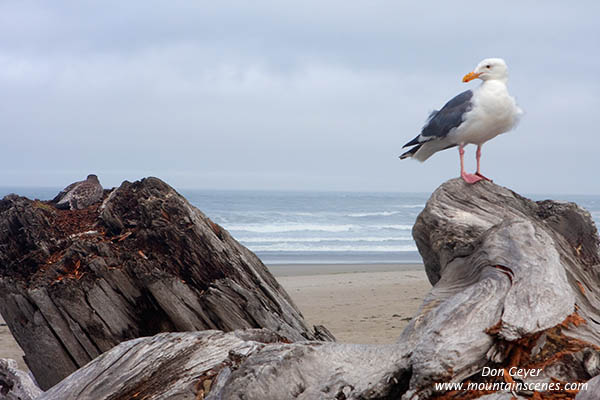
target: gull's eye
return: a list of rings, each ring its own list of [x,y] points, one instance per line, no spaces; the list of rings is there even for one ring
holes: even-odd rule
[[[491,65],[486,65],[487,70],[488,69],[491,69]]]

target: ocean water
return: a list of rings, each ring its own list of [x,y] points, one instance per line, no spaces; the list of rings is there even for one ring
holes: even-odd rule
[[[239,241],[255,253],[267,264],[306,263],[403,263],[422,262],[410,232],[413,224],[429,197],[427,193],[384,193],[241,191],[180,190],[181,194],[213,220],[225,228]],[[600,221],[600,196],[536,195],[530,195],[533,200],[551,199],[576,202],[590,212],[597,225]],[[32,198],[49,199],[59,192],[59,188],[0,188],[0,197],[12,192]]]
[[[231,192],[182,191],[187,198],[216,222],[224,227],[239,241],[253,251],[267,264],[280,263],[364,263],[421,262],[420,257],[411,235],[412,226],[418,214],[423,208],[428,197],[426,194],[374,193],[318,192]]]

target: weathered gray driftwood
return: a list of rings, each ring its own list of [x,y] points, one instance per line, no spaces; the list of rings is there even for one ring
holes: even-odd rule
[[[312,333],[306,326],[300,313],[287,294],[255,255],[232,238],[227,231],[211,221],[169,186],[154,177],[133,183],[125,182],[105,199],[102,205],[94,205],[82,210],[58,210],[49,204],[12,195],[0,201],[0,312],[25,354],[26,363],[43,389],[47,389],[94,358],[123,341],[167,331],[191,331],[213,329],[228,331],[244,328],[268,328],[292,341],[310,339],[331,339],[325,328]]]
[[[93,361],[90,365],[75,372],[65,380],[44,393],[38,400],[113,399],[202,399],[213,385],[215,377],[221,370],[234,368],[248,354],[268,344],[286,340],[268,330],[247,330],[228,333],[209,330],[200,332],[172,333],[164,333],[149,337],[136,339],[122,343]]]
[[[37,400],[114,399],[144,398],[148,400],[161,399],[289,399],[293,398],[314,399],[334,399],[360,391],[369,396],[379,396],[392,386],[394,381],[403,378],[389,375],[397,358],[398,346],[393,345],[383,346],[348,345],[317,342],[290,344],[271,332],[264,330],[245,330],[228,333],[212,331],[160,334],[150,338],[135,339],[121,344],[74,373],[45,393]]]
[[[419,217],[413,231],[434,287],[398,342],[392,345],[359,345],[313,342],[296,343],[264,342],[247,333],[239,332],[228,334],[244,341],[230,345],[231,352],[224,359],[223,334],[209,333],[202,345],[203,357],[211,353],[214,364],[206,364],[194,373],[203,392],[183,394],[178,398],[235,399],[386,399],[469,398],[507,399],[513,397],[505,392],[476,391],[437,393],[434,385],[441,382],[488,383],[584,382],[598,374],[600,367],[598,312],[600,308],[598,235],[588,213],[569,203],[533,202],[490,182],[467,185],[460,180],[451,180],[438,188]],[[126,374],[127,368],[102,364],[102,360],[126,358],[129,344],[123,344],[70,376],[53,389],[70,396],[69,387],[84,387],[126,375],[130,386],[149,381]],[[484,367],[500,370],[514,367],[539,371],[536,377],[489,377],[482,374]],[[144,352],[149,364],[168,365],[168,353],[156,350]],[[128,389],[115,388],[110,394],[114,399],[125,398]],[[531,398],[533,391],[515,388],[516,398]],[[543,398],[576,394],[563,391],[542,393]],[[194,358],[194,362],[205,363],[207,358]],[[148,389],[147,398],[158,398]],[[204,385],[208,375],[211,385]]]
[[[410,388],[415,393],[428,391],[427,382],[448,380],[481,379],[478,374],[484,366],[502,367],[541,368],[540,376],[523,381],[549,381],[553,378],[569,382],[586,380],[598,373],[598,346],[600,342],[600,318],[598,234],[589,214],[574,204],[548,201],[534,202],[487,181],[469,186],[458,180],[451,180],[436,190],[417,220],[413,232],[428,275],[434,286],[416,315],[398,341],[412,348],[411,363],[413,371]]]
[[[28,374],[18,369],[16,360],[0,358],[0,399],[7,400],[33,400],[40,396],[42,392]]]
[[[583,390],[579,392],[575,398],[577,400],[598,400],[600,397],[600,376],[597,376],[587,382],[587,387]]]
[[[497,392],[492,394],[484,395],[478,398],[481,400],[525,400],[526,398],[527,397],[517,396],[510,392]]]

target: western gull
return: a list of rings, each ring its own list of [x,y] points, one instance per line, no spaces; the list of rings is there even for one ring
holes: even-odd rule
[[[95,174],[88,175],[86,180],[76,182],[71,184],[61,191],[51,202],[55,203],[57,208],[62,209],[68,209],[72,210],[85,208],[101,200],[103,196],[103,188]]]
[[[439,110],[434,110],[429,116],[420,134],[402,147],[415,146],[400,156],[401,160],[411,157],[423,162],[436,152],[457,146],[459,147],[461,175],[464,181],[471,184],[483,179],[490,180],[481,174],[480,169],[481,148],[484,143],[500,134],[508,131],[514,127],[522,114],[522,110],[518,107],[513,97],[507,91],[508,69],[504,60],[499,58],[489,58],[481,61],[473,71],[464,76],[463,83],[478,78],[483,81],[479,87],[473,90],[464,91],[449,101]],[[476,157],[477,163],[477,169],[475,175],[464,172],[464,147],[467,143],[477,145]]]

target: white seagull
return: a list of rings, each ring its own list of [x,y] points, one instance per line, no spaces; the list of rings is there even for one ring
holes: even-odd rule
[[[471,184],[483,179],[490,180],[481,174],[480,169],[481,148],[484,143],[500,134],[508,131],[514,127],[523,113],[507,90],[508,70],[505,60],[498,58],[490,58],[482,60],[473,71],[464,76],[463,83],[478,78],[483,81],[478,88],[461,93],[446,103],[439,111],[435,110],[431,113],[420,134],[402,147],[415,146],[400,156],[401,159],[412,157],[422,162],[438,151],[457,146],[459,147],[461,175],[464,181]],[[477,170],[475,174],[469,174],[464,171],[464,147],[467,143],[477,145],[476,157],[477,163]]]

